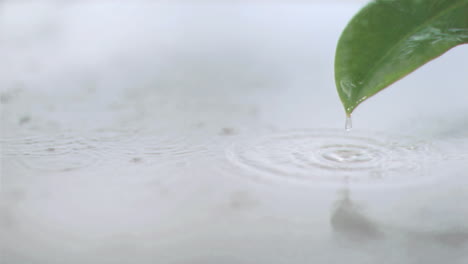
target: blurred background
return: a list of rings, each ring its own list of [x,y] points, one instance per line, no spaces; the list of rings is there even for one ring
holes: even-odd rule
[[[2,264],[100,263],[220,263],[224,264],[265,263],[399,263],[468,263],[468,207],[463,203],[468,197],[468,74],[468,48],[462,45],[428,64],[360,106],[353,117],[355,130],[344,134],[344,112],[334,86],[333,68],[334,52],[339,35],[349,20],[367,1],[359,0],[255,1],[40,1],[2,0],[0,4],[0,56],[1,180],[0,223]],[[320,156],[323,147],[338,146],[356,147],[366,155],[361,164],[344,167]]]

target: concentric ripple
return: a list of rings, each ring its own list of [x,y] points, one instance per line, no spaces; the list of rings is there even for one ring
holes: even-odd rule
[[[345,181],[364,183],[409,183],[430,178],[426,172],[426,168],[430,161],[436,159],[437,152],[430,144],[402,137],[392,137],[384,134],[352,132],[348,133],[340,130],[314,130],[310,131],[297,131],[269,136],[253,140],[234,143],[226,152],[228,159],[234,164],[260,179],[280,180],[316,183],[341,183]]]
[[[200,157],[206,156],[207,148],[201,144],[194,144],[189,138],[170,136],[160,136],[149,133],[138,133],[134,131],[99,131],[84,133],[80,135],[70,133],[43,135],[33,135],[0,139],[0,155],[31,170],[54,172],[60,172],[80,170],[92,167],[101,167],[114,168],[118,171],[123,169],[150,168],[157,168],[164,166],[186,165]]]
[[[179,164],[191,161],[199,156],[202,156],[207,150],[203,145],[195,144],[188,139],[181,137],[174,137],[150,135],[145,135],[139,134],[139,136],[131,140],[122,140],[109,142],[105,142],[105,147],[103,150],[106,156],[115,161],[122,163],[127,163],[129,162],[138,164],[141,166],[165,166],[171,164]]]
[[[51,136],[40,135],[9,139],[3,141],[2,145],[4,148],[2,155],[15,158],[27,168],[48,171],[69,171],[86,168],[100,161],[101,158],[95,146],[83,138],[67,134],[60,134]]]

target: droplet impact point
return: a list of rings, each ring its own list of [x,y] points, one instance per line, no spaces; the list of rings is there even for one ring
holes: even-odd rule
[[[304,130],[272,135],[234,144],[226,150],[226,156],[230,162],[242,169],[246,170],[246,175],[253,176],[255,180],[273,180],[283,180],[291,182],[310,183],[314,185],[321,183],[327,184],[331,183],[342,184],[343,180],[348,180],[354,184],[375,184],[385,186],[418,182],[425,179],[431,180],[435,175],[426,178],[426,167],[428,156],[432,156],[430,146],[422,142],[415,142],[411,139],[399,136],[394,137],[378,133],[362,133],[358,131],[344,135],[342,130]],[[414,150],[408,149],[409,144],[418,147]]]

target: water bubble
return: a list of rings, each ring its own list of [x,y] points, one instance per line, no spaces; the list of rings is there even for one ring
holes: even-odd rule
[[[323,183],[341,183],[345,180],[357,183],[386,184],[393,184],[409,183],[421,180],[429,180],[430,178],[426,172],[426,166],[432,158],[435,158],[437,152],[429,144],[402,137],[392,137],[384,134],[356,132],[343,134],[341,130],[321,130],[293,131],[235,143],[226,152],[228,160],[236,166],[242,169],[249,175],[255,175],[257,179],[276,180],[314,184]]]

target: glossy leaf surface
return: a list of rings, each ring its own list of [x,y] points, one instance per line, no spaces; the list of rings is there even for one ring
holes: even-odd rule
[[[460,44],[468,43],[468,0],[375,0],[364,7],[349,23],[343,32],[338,43],[335,60],[335,80],[338,92],[347,114],[350,115],[360,103],[413,71],[424,64]]]

